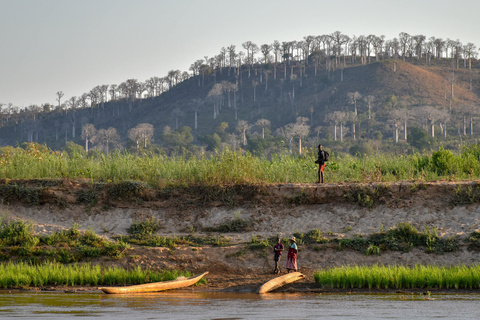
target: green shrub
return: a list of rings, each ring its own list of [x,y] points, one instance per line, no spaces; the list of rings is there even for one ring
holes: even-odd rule
[[[131,246],[127,243],[120,241],[116,242],[111,242],[106,245],[105,250],[107,255],[117,259],[124,257],[127,254],[128,250]]]
[[[122,181],[117,183],[113,184],[108,187],[108,194],[111,198],[121,200],[136,200],[141,198],[141,191],[149,186],[145,182],[131,181]]]
[[[82,256],[85,257],[89,257],[93,258],[100,257],[102,254],[102,249],[97,247],[93,247],[85,245],[83,245],[79,247],[79,251]]]
[[[438,151],[434,152],[432,155],[432,161],[431,163],[433,172],[434,170],[438,175],[452,174],[456,171],[454,169],[455,161],[454,156],[452,152],[448,150],[444,150],[443,145],[441,145]]]
[[[127,230],[128,233],[138,237],[151,236],[163,227],[160,222],[156,218],[152,217],[148,217],[148,218],[141,220],[134,221],[130,227]]]
[[[323,243],[324,241],[324,237],[323,239],[322,232],[318,229],[311,229],[306,235],[305,243]]]
[[[451,205],[455,206],[459,205],[472,204],[480,202],[480,189],[478,185],[474,185],[474,186],[463,187],[459,186],[455,189],[455,193],[452,197],[450,201]]]
[[[58,231],[50,235],[41,237],[42,242],[48,245],[54,245],[62,243],[72,247],[78,246],[79,242],[78,240],[81,233],[79,229],[80,226],[76,223],[74,223],[71,229]]]
[[[79,190],[75,192],[75,194],[77,198],[77,203],[82,204],[90,205],[92,206],[96,204],[98,200],[98,191],[96,190]]]
[[[0,186],[0,201],[4,203],[10,203],[16,201],[22,202],[32,206],[40,204],[40,196],[41,188],[33,188],[23,187],[16,184],[4,184]]]
[[[96,234],[92,229],[89,229],[79,234],[78,239],[81,245],[93,247],[97,247],[97,248],[101,247],[105,245],[105,239]]]
[[[370,244],[366,250],[366,255],[380,255],[381,250],[380,249],[379,247],[373,244]]]
[[[0,222],[0,239],[4,245],[8,245],[15,246],[13,245],[31,246],[35,246],[38,242],[38,237],[34,234],[34,230],[32,225],[23,221],[18,221],[8,222],[3,218]]]

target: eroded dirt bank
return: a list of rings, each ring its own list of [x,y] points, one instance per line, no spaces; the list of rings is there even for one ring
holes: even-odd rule
[[[362,184],[341,184],[307,185],[291,184],[260,186],[199,187],[180,189],[153,190],[139,186],[135,188],[128,184],[121,187],[94,183],[87,181],[63,181],[3,181],[2,187],[9,185],[13,190],[0,189],[2,200],[0,207],[1,215],[10,219],[19,219],[28,221],[35,225],[38,233],[47,233],[70,228],[76,223],[83,229],[91,228],[97,233],[108,237],[118,234],[126,234],[133,221],[152,216],[161,221],[163,227],[157,234],[168,236],[190,234],[205,235],[208,228],[216,227],[238,218],[250,222],[249,231],[241,233],[226,233],[221,235],[231,239],[231,245],[223,247],[206,246],[198,248],[183,246],[175,248],[151,248],[134,246],[126,257],[119,260],[99,260],[98,262],[127,266],[138,265],[153,268],[169,268],[186,269],[194,272],[209,271],[209,289],[251,287],[271,277],[270,271],[274,267],[270,250],[247,250],[246,245],[254,236],[261,240],[275,235],[289,237],[295,232],[306,233],[313,229],[320,229],[322,233],[341,238],[351,238],[355,235],[379,232],[407,221],[421,231],[425,227],[436,228],[441,236],[465,237],[474,230],[480,229],[480,206],[474,199],[479,185],[478,181],[458,182],[409,182]],[[473,264],[480,261],[480,253],[468,250],[465,244],[458,251],[444,254],[428,254],[422,249],[415,248],[408,252],[385,251],[379,256],[370,256],[348,249],[341,251],[329,244],[315,247],[300,247],[298,262],[300,271],[307,275],[306,283],[313,283],[313,271],[321,267],[361,264],[435,264],[440,265]],[[22,191],[23,198],[14,194]]]

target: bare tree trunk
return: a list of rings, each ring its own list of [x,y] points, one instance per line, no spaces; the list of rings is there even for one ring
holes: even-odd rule
[[[470,115],[470,136],[473,137],[473,115]]]

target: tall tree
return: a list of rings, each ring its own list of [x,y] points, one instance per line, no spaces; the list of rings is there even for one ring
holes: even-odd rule
[[[344,132],[343,127],[346,122],[348,118],[348,114],[342,111],[334,111],[333,113],[327,114],[326,118],[328,122],[330,122],[334,124],[334,139],[336,142],[337,138],[337,126],[340,125],[340,141],[343,141]]]
[[[265,137],[265,128],[270,127],[271,123],[269,120],[265,119],[262,118],[262,119],[257,120],[255,124],[256,126],[260,126],[262,129],[262,139],[266,138]]]
[[[85,149],[88,154],[89,148],[89,142],[92,143],[96,142],[94,141],[96,134],[97,130],[95,128],[93,124],[87,123],[82,128],[82,132],[81,136],[85,141]]]
[[[238,121],[237,130],[239,132],[242,134],[242,141],[244,146],[248,145],[247,144],[246,132],[251,129],[251,126],[247,121],[243,120],[239,120],[241,121]]]
[[[399,39],[400,49],[402,53],[403,60],[404,62],[407,54],[408,44],[410,40],[410,36],[408,33],[402,32],[399,35]]]
[[[106,154],[108,154],[111,146],[114,148],[118,147],[120,142],[120,137],[116,129],[112,127],[107,128],[109,129],[101,129],[97,131],[97,134],[95,139],[96,143],[100,146],[101,149],[105,150]]]
[[[261,51],[264,57],[264,64],[268,64],[267,63],[268,56],[272,48],[269,44],[265,44],[261,45]]]
[[[301,156],[302,152],[302,140],[304,137],[308,136],[310,130],[310,126],[307,124],[308,120],[308,118],[304,117],[297,117],[296,121],[291,128],[292,134],[294,137],[298,138],[299,144],[299,153]]]
[[[350,117],[350,118],[352,122],[352,130],[353,140],[356,140],[356,125],[358,113],[357,106],[357,100],[361,99],[363,97],[362,96],[359,92],[355,91],[357,92],[350,92],[347,94],[349,102],[354,105],[354,109],[353,116]]]
[[[65,94],[61,91],[59,91],[55,94],[57,95],[57,99],[56,99],[58,103],[58,108],[60,111],[61,107],[61,100],[64,95]]]
[[[140,141],[142,141],[145,149],[147,146],[147,141],[151,141],[152,138],[154,133],[154,128],[152,124],[146,123],[140,123],[135,127],[131,129],[128,132],[128,138],[136,143],[137,152],[139,148]]]
[[[280,54],[281,50],[281,45],[279,41],[277,40],[276,39],[272,45],[272,49],[274,54],[274,60],[275,58],[274,65],[274,74],[273,76],[274,78],[275,81],[277,76],[276,72],[278,61],[278,55]]]
[[[371,114],[372,104],[374,103],[375,99],[376,98],[372,95],[369,95],[364,97],[364,100],[368,107],[368,119],[371,119]]]

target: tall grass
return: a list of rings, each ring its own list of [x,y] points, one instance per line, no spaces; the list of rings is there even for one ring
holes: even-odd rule
[[[325,270],[321,270],[314,273],[314,278],[317,283],[326,288],[357,289],[426,289],[430,288],[443,289],[476,289],[480,288],[480,265],[470,266],[457,266],[449,267],[417,265],[413,267],[401,266],[392,266],[377,265],[373,266],[346,266]]]
[[[52,262],[35,265],[21,262],[15,263],[10,262],[0,264],[0,288],[51,286],[63,285],[72,286],[122,285],[129,285],[173,280],[180,276],[188,277],[192,275],[188,272],[183,272],[175,270],[171,271],[157,271],[145,270],[138,266],[132,270],[128,270],[118,267],[107,267],[103,268],[99,265],[81,264],[64,265],[59,263]]]
[[[216,153],[210,157],[170,158],[165,156],[152,154],[146,155],[117,152],[106,155],[101,153],[85,156],[78,154],[69,155],[65,152],[54,152],[37,144],[30,144],[25,149],[9,147],[0,149],[0,178],[19,179],[60,178],[85,178],[104,181],[136,180],[145,182],[154,186],[170,183],[181,184],[286,183],[310,183],[316,179],[317,168],[314,163],[316,152],[310,149],[301,156],[285,155],[275,155],[271,159],[227,151]],[[390,181],[416,179],[426,179],[431,180],[445,178],[467,179],[480,178],[480,145],[465,147],[460,153],[456,154],[442,148],[429,154],[414,154],[409,156],[381,155],[355,157],[347,155],[335,156],[334,152],[326,167],[326,178],[328,182],[351,182]]]

